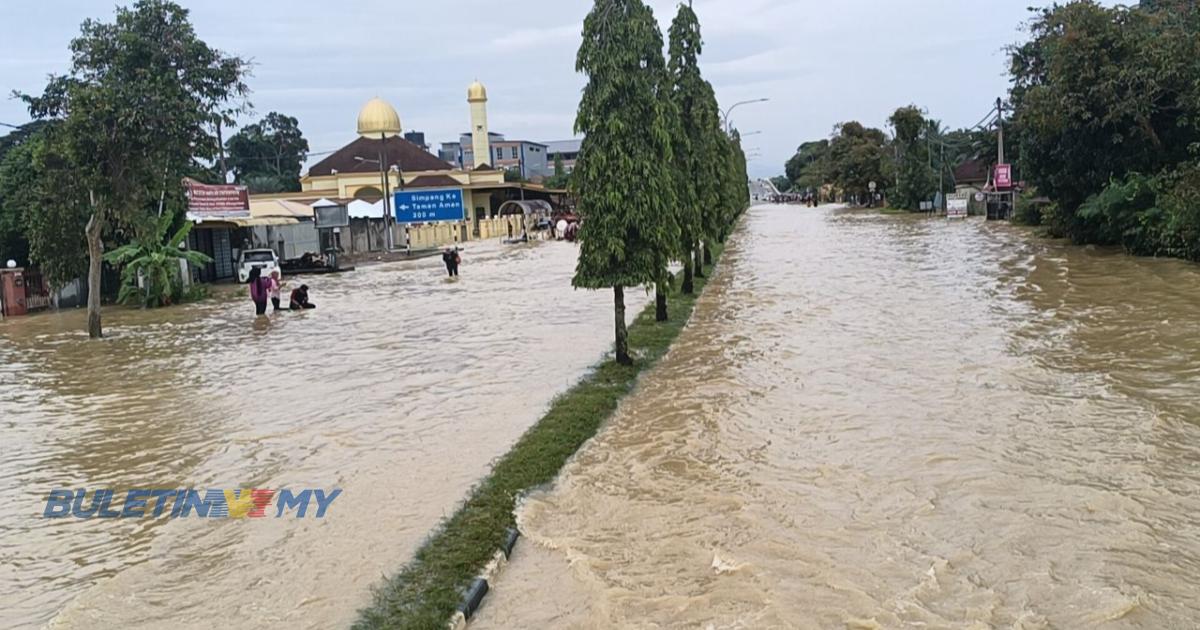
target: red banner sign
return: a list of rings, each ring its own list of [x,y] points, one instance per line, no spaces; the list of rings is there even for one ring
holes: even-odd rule
[[[196,219],[214,218],[249,217],[249,193],[247,187],[236,185],[210,185],[201,183],[186,177],[184,183],[187,189],[188,205],[188,212]]]
[[[997,190],[1002,190],[1012,188],[1012,168],[1010,164],[997,164],[995,168],[995,186]]]

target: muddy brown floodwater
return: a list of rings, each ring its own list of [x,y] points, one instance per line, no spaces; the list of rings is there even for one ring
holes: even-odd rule
[[[106,317],[108,339],[90,343],[81,311],[0,321],[0,612],[0,627],[131,628],[328,628],[348,626],[382,575],[398,570],[429,531],[544,410],[553,396],[574,382],[611,347],[611,296],[604,292],[574,291],[570,286],[577,249],[568,243],[540,243],[522,247],[470,246],[459,283],[446,282],[439,258],[414,263],[372,266],[345,275],[307,278],[317,311],[274,315],[255,324],[251,302],[238,294],[195,305],[148,312],[112,310]],[[53,488],[342,488],[324,519],[43,519],[44,500]],[[634,291],[631,317],[645,301],[644,293]]]
[[[827,208],[755,207],[735,236],[688,329],[601,434],[584,448],[552,488],[528,498],[517,515],[526,539],[488,597],[474,630],[498,628],[1106,628],[1189,629],[1200,625],[1200,266],[1036,240],[1022,230],[973,220],[960,222]]]

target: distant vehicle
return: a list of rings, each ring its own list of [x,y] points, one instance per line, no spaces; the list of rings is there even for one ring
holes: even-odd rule
[[[238,278],[240,283],[248,282],[251,269],[259,268],[263,277],[269,276],[271,272],[280,268],[279,260],[277,254],[272,249],[252,249],[241,251],[238,261]]]

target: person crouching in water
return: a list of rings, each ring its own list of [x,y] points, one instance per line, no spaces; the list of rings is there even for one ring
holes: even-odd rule
[[[256,315],[260,316],[265,315],[271,286],[271,281],[267,278],[261,277],[261,268],[255,267],[250,270],[248,277],[248,284],[251,298],[255,305],[256,309]]]
[[[457,251],[457,248],[453,249],[447,248],[442,257],[443,261],[446,266],[449,277],[456,277],[459,275],[458,270],[459,265],[461,262],[461,258]]]
[[[300,285],[297,289],[293,290],[290,297],[290,310],[300,310],[315,309],[316,305],[309,301],[308,290],[307,285]]]

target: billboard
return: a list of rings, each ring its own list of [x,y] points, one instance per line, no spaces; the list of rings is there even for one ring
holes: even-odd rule
[[[1012,169],[1011,164],[997,164],[995,168],[995,185],[997,190],[1008,189],[1012,187]]]
[[[189,219],[200,221],[207,219],[216,219],[242,217],[250,217],[248,187],[236,185],[212,185],[204,184],[190,178],[185,178],[183,183],[186,189]]]
[[[348,207],[344,205],[326,205],[322,206],[314,206],[314,227],[317,229],[323,229],[348,227],[350,223],[348,211]]]
[[[450,221],[462,221],[465,217],[465,207],[462,189],[437,189],[435,190],[398,191],[394,194],[394,210],[397,223],[405,224]]]

